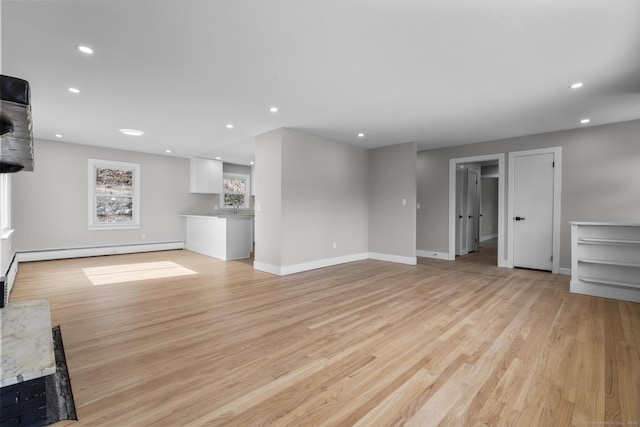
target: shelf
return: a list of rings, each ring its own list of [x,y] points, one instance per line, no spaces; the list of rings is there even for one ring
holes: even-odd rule
[[[571,247],[572,259],[572,279],[570,285],[571,292],[602,297],[636,302],[640,302],[640,224],[608,223],[577,223],[571,222],[572,243]]]
[[[591,283],[601,285],[605,285],[622,287],[640,289],[640,283],[627,282],[623,281],[619,281],[610,279],[606,279],[586,277],[578,277],[578,280],[582,282]]]
[[[640,240],[617,239],[601,238],[590,238],[585,237],[581,238],[578,238],[578,244],[599,244],[604,245],[608,244],[619,245],[640,245]]]
[[[578,263],[583,263],[603,265],[620,266],[627,267],[640,268],[640,263],[636,263],[617,261],[611,261],[596,259],[578,259]]]

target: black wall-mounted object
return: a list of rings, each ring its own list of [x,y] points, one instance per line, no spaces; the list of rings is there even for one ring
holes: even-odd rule
[[[25,80],[0,74],[0,173],[10,173],[22,170],[33,171],[33,141],[29,83]]]

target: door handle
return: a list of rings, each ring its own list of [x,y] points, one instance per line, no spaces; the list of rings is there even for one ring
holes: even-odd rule
[[[473,218],[473,215],[469,215],[468,218]]]
[[[521,221],[526,219],[523,217],[517,216],[515,217],[514,218],[515,221]]]

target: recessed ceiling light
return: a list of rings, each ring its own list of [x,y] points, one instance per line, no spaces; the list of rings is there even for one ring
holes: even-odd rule
[[[164,151],[167,153],[171,153],[172,151],[168,149]]]
[[[590,123],[591,120],[588,118],[583,118],[585,119],[581,119],[580,122],[582,124],[586,124]]]
[[[133,129],[120,129],[120,133],[121,132],[126,135],[133,136],[140,136],[144,134],[142,131]]]
[[[234,125],[233,127],[233,124],[228,124],[227,123],[226,128],[231,129],[233,129]]]
[[[581,82],[577,82],[570,85],[571,90],[572,89],[577,89],[582,87],[583,85],[583,83]]]
[[[221,160],[221,157],[217,157],[214,159],[218,160]]]
[[[69,87],[68,90],[69,92],[77,94],[80,93],[80,90],[76,88],[72,87]]]
[[[359,133],[356,135],[360,138],[363,138],[365,136],[364,133]]]
[[[270,107],[269,111],[273,113],[274,113],[278,112],[278,108],[274,106],[272,107]]]
[[[87,46],[82,45],[78,45],[77,48],[80,52],[87,54],[93,54],[93,49]]]
[[[56,134],[55,136],[58,138],[62,138],[64,136],[61,134]]]
[[[256,163],[252,161],[251,160],[250,164],[253,165]]]

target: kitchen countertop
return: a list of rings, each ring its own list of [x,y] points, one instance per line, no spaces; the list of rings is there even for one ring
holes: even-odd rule
[[[240,213],[235,215],[232,213],[226,214],[228,213],[218,213],[214,214],[183,214],[179,216],[186,217],[202,218],[213,219],[215,218],[220,219],[252,219],[255,215],[252,213]]]
[[[0,309],[0,387],[7,386],[53,374],[56,370],[49,305],[45,298],[36,300],[13,302]]]

